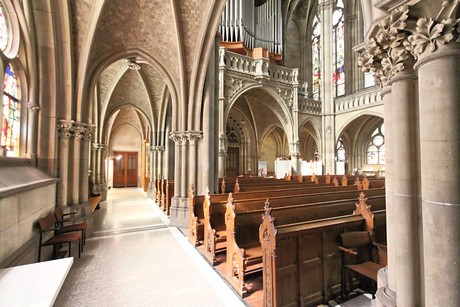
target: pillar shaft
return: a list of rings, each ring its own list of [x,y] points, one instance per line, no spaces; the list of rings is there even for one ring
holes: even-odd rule
[[[420,135],[421,161],[421,186],[423,227],[425,306],[456,306],[460,300],[460,293],[458,289],[460,282],[460,249],[457,245],[460,240],[460,197],[458,181],[460,174],[460,156],[459,152],[460,144],[460,105],[459,101],[460,93],[459,79],[460,73],[460,49],[458,43],[452,43],[447,46],[447,50],[439,51],[425,58],[421,58],[417,64],[419,80]]]
[[[392,182],[393,197],[389,209],[393,232],[395,259],[389,266],[395,266],[391,273],[391,281],[395,276],[397,287],[397,306],[420,306],[420,274],[419,217],[420,207],[418,195],[418,163],[419,159],[418,136],[417,79],[412,68],[413,63],[406,63],[407,70],[400,73],[392,80],[391,123],[385,123],[385,127],[391,126],[392,154],[393,166],[391,178]]]

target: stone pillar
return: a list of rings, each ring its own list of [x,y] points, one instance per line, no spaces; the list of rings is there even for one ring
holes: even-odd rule
[[[379,272],[379,276],[385,276],[378,279],[378,289],[376,295],[376,307],[391,306],[396,306],[396,294],[397,280],[395,271],[397,262],[396,251],[396,218],[394,217],[395,207],[393,200],[394,190],[394,176],[395,176],[393,164],[393,120],[391,86],[386,86],[381,90],[382,100],[384,104],[385,139],[385,189],[386,205],[387,235],[388,257],[388,267]]]
[[[38,134],[37,136],[38,116],[38,112],[41,108],[32,102],[27,102],[28,116],[28,120],[27,129],[28,127],[27,136],[27,144],[26,157],[32,160],[32,162],[35,166],[36,163],[37,143]]]
[[[60,179],[57,184],[57,206],[65,206],[71,203],[71,199],[69,191],[69,183],[71,179],[69,169],[70,151],[69,149],[71,138],[73,138],[73,128],[72,123],[74,121],[60,120],[58,126],[58,158],[59,156],[58,165],[58,175]]]
[[[189,188],[192,183],[196,188],[197,184],[197,141],[201,139],[203,137],[202,132],[198,131],[188,131],[186,135],[189,142],[189,172],[187,185]]]
[[[187,173],[186,156],[185,147],[187,140],[185,132],[170,132],[170,138],[175,142],[175,172],[174,177],[175,181],[174,186],[174,196],[172,199],[172,203],[170,211],[170,216],[171,224],[175,226],[188,227],[188,220],[189,216],[188,207],[188,197],[186,194],[187,187],[185,187]]]
[[[159,178],[167,178],[167,173],[165,173],[164,163],[164,159],[165,147],[163,146],[156,146],[157,162],[157,169],[159,176]]]
[[[93,184],[93,191],[88,191],[91,193],[95,192],[97,189],[96,184],[97,186],[97,179],[99,171],[100,171],[98,167],[99,163],[98,162],[98,149],[99,143],[92,143],[91,146],[91,176],[90,180],[92,180]]]
[[[296,176],[298,173],[299,175],[298,166],[298,158],[300,154],[298,149],[299,145],[299,143],[291,143],[290,159],[291,163],[291,176]]]
[[[150,164],[150,178],[148,190],[148,197],[152,199],[155,199],[156,188],[155,185],[156,174],[156,170],[155,161],[156,163],[155,157],[156,151],[155,146],[150,146],[149,150]]]
[[[91,137],[94,132],[95,127],[92,125],[86,125],[88,126],[84,129],[81,144],[82,145],[81,150],[81,162],[80,171],[81,173],[80,182],[79,199],[80,203],[84,203],[88,201],[89,191],[88,192],[89,184],[89,174],[88,170],[89,166],[89,161],[90,147]]]
[[[322,139],[322,158],[325,165],[324,173],[335,174],[335,158],[336,152],[334,111],[333,82],[332,77],[333,69],[332,65],[333,57],[332,34],[332,18],[334,2],[333,0],[319,0],[319,7],[321,19],[321,70],[321,97],[323,114],[322,123],[323,130]]]
[[[226,174],[225,175],[226,155],[226,142],[227,138],[223,136],[222,135],[219,139],[219,144],[218,155],[219,153],[218,160],[218,178],[224,178]]]
[[[81,160],[82,142],[86,129],[86,125],[82,123],[75,123],[74,121],[73,126],[74,124],[73,153],[73,162],[71,166],[72,168],[72,190],[71,188],[72,196],[72,204],[78,204],[80,203],[79,199],[80,195],[81,184],[80,180],[82,175],[80,171]]]
[[[392,91],[391,112],[391,131],[393,168],[391,176],[393,195],[392,203],[387,210],[390,214],[393,232],[396,253],[394,262],[389,264],[395,268],[392,272],[396,274],[397,294],[397,306],[421,306],[420,283],[420,247],[419,243],[421,230],[418,222],[420,207],[418,195],[419,178],[418,167],[419,162],[418,131],[417,86],[417,78],[412,68],[414,61],[410,58],[404,62],[405,70],[395,74],[390,81]],[[390,126],[385,122],[385,128]]]
[[[101,195],[101,197],[102,201],[106,200],[108,187],[107,185],[106,166],[106,158],[108,150],[108,146],[105,144],[100,144],[99,149],[98,158],[99,168],[98,166],[99,173],[98,190]]]
[[[460,240],[460,197],[458,179],[460,175],[460,126],[460,88],[459,84],[460,76],[460,46],[458,42],[453,41],[444,46],[437,44],[439,50],[433,53],[429,52],[434,50],[427,45],[425,53],[419,54],[419,59],[416,65],[419,79],[420,137],[421,163],[421,182],[424,264],[425,306],[457,306],[460,301],[460,249],[457,244]],[[444,27],[444,32],[450,28]],[[444,37],[439,35],[440,41]],[[417,40],[412,43],[417,45]],[[436,23],[438,27],[442,23]]]

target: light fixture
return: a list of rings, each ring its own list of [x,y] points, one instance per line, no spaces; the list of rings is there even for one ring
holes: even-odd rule
[[[125,60],[126,62],[127,68],[133,70],[140,70],[141,67],[140,66],[136,61],[134,57],[130,58],[129,58]]]

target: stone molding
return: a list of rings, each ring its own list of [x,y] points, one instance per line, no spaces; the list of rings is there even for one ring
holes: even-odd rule
[[[173,131],[175,132],[170,132],[169,138],[173,140],[176,146],[180,146],[185,145],[185,144],[187,140],[186,132],[185,132]]]
[[[186,132],[186,136],[191,145],[195,145],[197,141],[201,139],[203,137],[203,133],[200,131],[191,131],[191,130]]]
[[[381,88],[390,84],[392,79],[407,66],[418,60],[421,56],[434,53],[438,50],[440,46],[447,44],[453,41],[460,42],[459,34],[460,30],[460,20],[451,17],[438,20],[424,17],[418,18],[410,16],[410,6],[403,5],[390,12],[389,16],[383,19],[379,22],[376,34],[365,43],[365,50],[359,55],[358,64],[364,72],[373,72],[377,83]],[[452,16],[455,12],[459,2],[444,1],[442,10],[437,16],[447,17],[445,11],[449,11]]]

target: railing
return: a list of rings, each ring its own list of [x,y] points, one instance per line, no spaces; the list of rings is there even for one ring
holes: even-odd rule
[[[265,58],[254,58],[230,52],[224,48],[220,48],[220,63],[226,67],[227,71],[249,75],[255,78],[255,79],[266,78],[272,81],[279,82],[291,86],[297,86],[298,80],[298,69],[293,69],[284,67],[271,63],[269,59]]]
[[[335,113],[337,113],[356,108],[367,106],[369,105],[382,103],[381,97],[379,93],[379,89],[374,87],[362,90],[354,94],[343,97],[337,98],[335,100]]]
[[[321,114],[322,112],[322,105],[321,101],[318,101],[310,98],[302,97],[299,96],[298,102],[299,106],[299,112],[304,113],[317,114]]]

